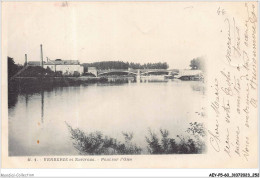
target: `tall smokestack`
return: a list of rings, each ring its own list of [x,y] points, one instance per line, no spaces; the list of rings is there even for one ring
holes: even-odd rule
[[[27,54],[25,54],[25,61],[24,65],[27,66]]]
[[[40,45],[41,55],[41,59],[40,64],[42,68],[43,66],[43,55],[42,44]]]

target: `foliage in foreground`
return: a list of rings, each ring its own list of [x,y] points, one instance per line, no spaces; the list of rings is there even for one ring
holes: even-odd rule
[[[113,155],[120,154],[118,155],[129,154],[141,154],[142,149],[133,144],[132,143],[133,133],[122,133],[125,138],[125,142],[123,143],[120,142],[113,138],[106,136],[105,136],[100,132],[85,133],[79,129],[78,128],[74,129],[69,125],[66,123],[71,134],[71,137],[73,141],[74,147],[78,150],[80,154],[97,155]]]
[[[190,135],[186,136],[179,135],[175,136],[178,138],[178,142],[173,138],[169,138],[169,131],[167,130],[160,129],[160,132],[161,138],[149,129],[149,136],[145,137],[148,144],[148,149],[149,153],[154,154],[197,154],[202,153],[205,149],[205,143],[204,139],[205,135],[205,130],[203,124],[201,123],[193,122],[195,123],[190,123],[190,127],[185,131]]]
[[[190,127],[186,131],[188,134],[188,136],[177,135],[176,138],[169,138],[169,131],[167,130],[160,129],[160,136],[157,135],[149,129],[149,135],[145,137],[148,145],[147,147],[149,154],[197,154],[202,153],[205,149],[205,130],[202,123],[193,122],[195,123],[190,123]],[[125,139],[124,143],[117,141],[117,139],[105,136],[100,132],[85,133],[78,128],[74,129],[66,123],[69,130],[71,134],[71,138],[73,141],[74,147],[78,150],[80,154],[95,155],[110,155],[137,154],[141,154],[143,150],[139,147],[132,143],[133,133],[126,133],[122,132]]]

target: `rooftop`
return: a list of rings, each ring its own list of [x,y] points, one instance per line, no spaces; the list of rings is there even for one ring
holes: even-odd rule
[[[40,61],[28,61],[28,63],[27,64],[31,66],[40,66],[40,64],[41,66]]]
[[[65,60],[57,59],[55,60],[50,60],[47,62],[43,64],[45,65],[78,65],[81,63],[77,60]]]

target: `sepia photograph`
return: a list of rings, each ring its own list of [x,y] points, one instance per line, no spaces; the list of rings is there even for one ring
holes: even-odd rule
[[[2,51],[2,83],[3,151],[6,167],[81,168],[85,167],[102,168],[197,168],[236,168],[251,168],[257,166],[257,115],[258,109],[257,88],[257,53],[256,48],[258,44],[256,31],[257,19],[257,6],[252,2],[179,2],[80,2],[63,1],[59,2],[3,2]],[[55,159],[62,160],[58,163]],[[75,163],[80,160],[80,164]]]
[[[204,122],[206,118],[206,109],[203,101],[206,94],[205,82],[206,68],[204,54],[193,53],[186,55],[173,53],[183,50],[189,51],[188,47],[181,47],[176,43],[179,39],[167,39],[171,41],[164,50],[173,51],[168,54],[163,54],[160,45],[156,39],[147,39],[139,34],[146,33],[157,33],[164,38],[168,38],[163,33],[165,28],[172,28],[173,32],[177,32],[181,29],[174,29],[174,26],[154,27],[156,21],[149,26],[140,25],[140,29],[122,25],[123,21],[119,19],[110,24],[104,21],[85,13],[84,5],[73,12],[77,14],[72,24],[68,23],[66,16],[69,6],[65,1],[51,8],[62,9],[54,14],[47,14],[43,16],[35,16],[25,20],[24,25],[18,29],[18,34],[8,40],[8,121],[9,139],[8,146],[9,156],[75,155],[80,154],[86,155],[169,154],[200,154],[206,151]],[[11,18],[29,18],[30,14],[11,13]],[[128,35],[130,40],[117,40],[117,34]],[[102,29],[96,24],[109,25],[106,29]],[[17,30],[11,23],[9,28],[10,32]],[[112,14],[110,20],[118,17]],[[173,23],[174,19],[169,19],[169,23]]]
[[[206,146],[204,141],[205,133],[203,122],[206,118],[205,108],[203,101],[206,95],[203,62],[203,58],[195,58],[190,61],[189,69],[172,69],[167,62],[150,62],[142,64],[138,62],[110,61],[105,61],[89,63],[82,63],[78,60],[55,59],[46,61],[41,58],[37,61],[29,61],[25,55],[25,65],[16,64],[14,58],[8,57],[8,95],[9,129],[9,156],[62,155],[87,154],[95,155],[106,154],[194,154],[204,153]],[[44,56],[41,45],[40,52],[39,56]]]

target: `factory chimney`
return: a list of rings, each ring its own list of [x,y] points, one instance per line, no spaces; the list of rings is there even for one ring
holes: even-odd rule
[[[27,66],[27,54],[25,54],[25,61],[24,66]]]
[[[40,46],[41,53],[41,57],[40,66],[43,67],[43,56],[42,43]]]

